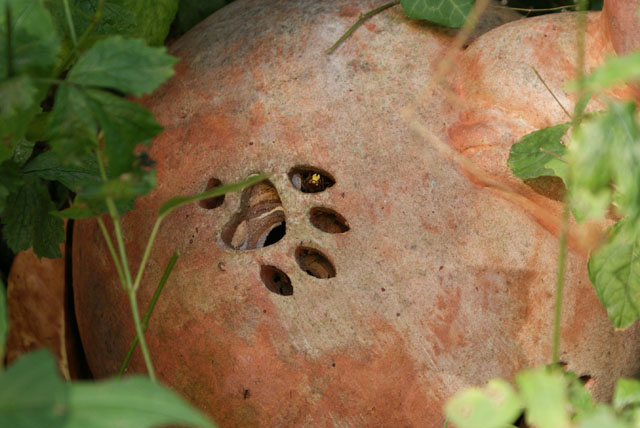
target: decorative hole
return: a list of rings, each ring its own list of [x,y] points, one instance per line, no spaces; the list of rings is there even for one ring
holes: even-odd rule
[[[336,271],[334,266],[330,260],[323,254],[319,251],[313,248],[300,246],[296,249],[295,258],[300,268],[308,274],[319,279],[326,279],[336,277]]]
[[[316,193],[321,192],[334,185],[336,180],[327,172],[318,168],[307,166],[298,166],[291,169],[288,175],[294,187],[304,193]]]
[[[579,380],[586,389],[592,389],[594,383],[594,379],[589,375],[583,375],[579,377]]]
[[[284,296],[288,296],[293,295],[293,287],[289,278],[288,275],[276,267],[268,265],[261,266],[260,275],[261,279],[265,285],[271,292]]]
[[[224,244],[232,249],[245,251],[257,249],[274,244],[282,239],[286,233],[286,226],[285,215],[280,198],[276,189],[270,181],[266,180],[246,188],[243,192],[241,199],[240,209],[223,229],[221,239]]]
[[[199,206],[206,209],[213,209],[217,208],[223,204],[226,195],[220,195],[220,196],[209,198],[199,201]],[[207,191],[213,188],[221,185],[223,183],[219,179],[215,178],[211,178],[208,182],[205,191]]]
[[[334,210],[323,207],[318,207],[310,209],[310,222],[318,229],[327,233],[342,233],[347,232],[350,228],[345,218]]]

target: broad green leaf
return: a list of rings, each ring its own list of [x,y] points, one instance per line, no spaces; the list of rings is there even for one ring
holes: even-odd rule
[[[17,192],[23,183],[22,175],[19,167],[14,162],[6,161],[0,165],[0,217],[4,211],[6,204],[6,200],[9,194]]]
[[[594,412],[585,417],[580,419],[578,426],[578,428],[632,428],[631,425],[622,419],[617,417],[610,407],[603,405],[599,405]]]
[[[177,9],[178,0],[105,0],[100,20],[88,36],[85,48],[89,47],[97,41],[109,36],[118,35],[135,38],[141,38],[151,45],[159,46],[163,44]],[[97,11],[98,1],[76,0],[69,0],[71,14],[77,34],[82,34],[92,22]],[[63,49],[64,55],[68,55],[73,48],[62,0],[44,0],[45,5],[52,14],[56,28],[63,37]]]
[[[132,94],[136,96],[151,92],[174,74],[172,66],[178,59],[167,54],[164,47],[156,48],[147,46],[142,40],[134,39],[125,39],[119,36],[115,36],[98,42],[81,57],[72,68],[67,77],[67,81],[74,84],[110,88],[126,94]]]
[[[636,379],[631,379],[621,378],[617,380],[613,400],[613,405],[616,410],[621,411],[626,407],[636,407],[640,406],[640,381]]]
[[[567,383],[567,398],[573,409],[574,415],[579,416],[588,414],[594,410],[595,406],[593,398],[591,394],[577,376],[572,372],[562,372]]]
[[[99,125],[104,136],[104,152],[110,172],[114,177],[131,170],[136,159],[134,152],[135,147],[140,143],[147,144],[151,139],[162,131],[162,127],[155,121],[152,114],[138,104],[107,92],[100,90],[88,89],[84,92],[90,101],[90,108]]]
[[[19,140],[17,144],[11,157],[12,162],[13,162],[19,166],[23,165],[28,161],[32,154],[36,143],[33,141],[24,138]]]
[[[638,83],[640,80],[640,49],[624,56],[613,56],[608,58],[604,64],[597,68],[589,75],[584,80],[582,88],[577,82],[570,82],[567,86],[569,90],[573,90],[582,89],[591,92],[601,91],[626,82],[631,83]]]
[[[477,388],[469,388],[457,394],[446,404],[446,413],[449,420],[459,428],[503,428],[509,426],[517,419],[522,409],[521,399],[507,382],[501,379],[491,379],[483,389]]]
[[[458,28],[463,25],[474,4],[474,0],[400,0],[401,5],[406,15],[411,18],[427,20],[439,24],[450,27]]]
[[[76,383],[71,386],[69,400],[69,417],[65,428],[149,428],[162,425],[175,424],[199,427],[213,427],[214,425],[203,415],[170,390],[145,378],[139,377],[132,377],[122,380],[110,380],[94,383]]]
[[[26,74],[0,81],[0,125],[0,162],[10,158],[14,151],[16,146],[23,138],[32,119],[37,115],[40,110],[39,104],[40,100],[38,90],[32,80]]]
[[[4,360],[5,349],[8,332],[9,324],[8,315],[8,311],[6,299],[6,287],[0,276],[0,360]],[[0,371],[2,370],[0,367]]]
[[[25,250],[32,246],[36,254],[40,257],[58,258],[62,256],[58,245],[65,241],[64,221],[48,213],[56,209],[50,198],[46,185],[39,180],[29,178],[18,191],[9,195],[2,219],[3,229],[3,235],[12,251],[16,252]]]
[[[57,428],[66,427],[65,422],[68,410],[68,392],[66,386],[57,374],[57,369],[53,358],[47,351],[39,351],[25,355],[8,368],[0,377],[0,426],[15,428],[32,428],[36,427]]]
[[[191,28],[210,15],[232,1],[233,0],[179,0],[178,10],[175,21],[178,28],[179,33],[183,34]]]
[[[567,148],[561,143],[561,139],[572,124],[566,123],[538,130],[526,135],[523,137],[511,147],[508,165],[515,176],[522,179],[528,179],[543,176],[556,176],[555,171],[547,166],[548,163],[555,160],[562,164],[562,162],[551,154],[554,154],[559,157],[564,157]]]
[[[53,212],[51,214],[61,218],[78,219],[84,219],[96,217],[102,213],[106,212],[106,207],[103,207],[102,210],[98,210],[90,208],[86,202],[82,202],[80,197],[76,197],[72,205],[68,208],[60,211]]]
[[[179,196],[170,199],[163,204],[159,210],[158,215],[159,217],[163,217],[173,210],[188,204],[202,200],[219,196],[229,193],[235,192],[264,180],[267,178],[267,174],[262,173],[251,177],[241,182],[225,185],[221,185],[199,194],[188,196]]]
[[[607,242],[597,251],[591,255],[588,265],[589,278],[594,286],[596,293],[606,310],[611,321],[616,328],[626,328],[640,317],[640,242],[638,242],[638,229],[627,219],[623,219],[611,228]]]
[[[62,163],[56,154],[51,151],[47,151],[39,155],[29,162],[23,169],[23,172],[26,176],[32,174],[40,178],[51,181],[59,181],[68,188],[76,192],[81,190],[84,186],[101,182],[101,179],[95,155],[91,154],[84,157],[78,165],[67,165]]]
[[[516,382],[519,388],[526,407],[526,420],[529,425],[539,428],[562,428],[569,427],[569,416],[567,412],[568,403],[567,394],[567,383],[561,372],[542,367],[534,370],[526,370],[519,373],[516,378]]]
[[[60,45],[50,16],[40,0],[0,0],[0,54],[0,81],[10,77],[24,73],[30,73],[40,76],[48,76],[56,61]],[[7,9],[9,9],[11,34],[11,56],[7,49],[6,37],[7,31]],[[6,60],[11,57],[11,66]]]
[[[91,114],[90,103],[83,90],[72,85],[63,84],[58,89],[53,109],[50,116],[46,134],[50,145],[59,158],[69,164],[80,164],[82,159],[98,147],[97,135],[98,131],[98,125]]]

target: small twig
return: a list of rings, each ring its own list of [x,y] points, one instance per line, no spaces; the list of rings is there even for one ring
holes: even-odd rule
[[[340,45],[346,39],[358,28],[368,19],[381,12],[391,7],[399,4],[400,0],[396,0],[389,3],[385,4],[366,13],[365,14],[361,14],[357,22],[353,25],[328,49],[324,52],[328,55],[332,54]]]
[[[539,73],[535,67],[531,66],[532,69],[538,78],[540,80],[547,90],[549,92],[556,102],[564,112],[569,119],[572,120],[572,116],[571,115],[568,111],[562,104],[547,84],[546,82]]]
[[[149,321],[158,299],[179,256],[179,252],[174,252],[153,295],[142,320],[142,327],[143,333],[146,333]],[[137,334],[130,346],[119,371],[120,378],[124,373],[128,365],[134,351],[139,341],[138,335]]]
[[[10,4],[6,4],[5,11],[5,16],[7,28],[6,41],[6,48],[7,54],[6,58],[7,64],[7,77],[12,77],[14,73],[13,66],[12,38],[11,19],[11,11],[9,5]]]
[[[561,157],[561,156],[554,153],[545,149],[545,148],[540,147],[539,150],[544,153],[548,154],[561,161],[565,163],[567,163],[565,159]]]

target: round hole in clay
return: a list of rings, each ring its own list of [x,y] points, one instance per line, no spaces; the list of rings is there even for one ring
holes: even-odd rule
[[[591,375],[583,375],[579,377],[579,381],[583,384],[586,389],[591,390],[593,387],[594,381]]]
[[[206,209],[214,209],[222,205],[225,199],[225,195],[220,195],[220,196],[209,198],[199,201],[199,206]],[[211,178],[208,182],[205,191],[207,191],[213,188],[221,185],[223,183],[219,179],[215,178]]]
[[[345,218],[337,212],[331,209],[323,207],[317,207],[310,210],[310,220],[313,226],[326,233],[342,233],[347,232],[350,228]]]
[[[293,295],[293,287],[287,274],[274,266],[268,265],[261,266],[260,275],[262,281],[271,292],[284,296],[288,296]]]
[[[295,256],[297,262],[300,268],[308,274],[316,278],[323,279],[332,278],[336,276],[336,270],[333,264],[326,256],[316,249],[308,247],[301,246],[296,249]]]
[[[323,191],[335,184],[335,179],[327,172],[319,168],[308,166],[296,166],[291,169],[288,174],[290,180],[295,188],[304,193],[318,193]]]

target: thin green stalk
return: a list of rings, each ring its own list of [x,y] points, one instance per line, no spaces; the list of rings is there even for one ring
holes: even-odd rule
[[[545,8],[522,8],[506,6],[498,5],[489,5],[494,8],[504,9],[508,9],[516,11],[529,12],[549,12],[563,10],[573,8],[577,5],[568,5],[555,7]]]
[[[158,216],[154,225],[150,236],[147,243],[142,259],[138,268],[138,271],[135,280],[133,284],[133,290],[137,291],[140,285],[141,281],[150,253],[153,244],[161,223],[165,216],[161,215],[162,216]]]
[[[149,321],[158,299],[179,256],[179,252],[174,252],[153,295],[142,320],[143,333],[146,333]],[[119,371],[120,378],[124,373],[128,365],[132,355],[139,341],[137,334],[130,346]]]
[[[332,54],[340,45],[346,39],[368,19],[385,10],[400,3],[400,0],[396,0],[389,3],[385,4],[366,13],[365,14],[361,14],[357,22],[353,25],[328,49],[324,52],[328,55]]]
[[[559,354],[561,331],[561,327],[564,281],[566,264],[567,248],[567,240],[569,225],[569,213],[570,213],[568,197],[563,206],[561,232],[559,242],[559,249],[556,281],[554,322],[553,333],[552,356],[552,364],[556,365],[559,361]]]
[[[68,0],[63,0],[64,9],[65,11],[65,15],[71,38],[74,48],[75,49],[77,49],[78,45],[75,28],[71,14],[70,8],[69,5]]]
[[[114,247],[112,241],[104,223],[101,217],[97,218],[98,223],[108,247],[110,253],[117,271],[120,280],[123,287],[125,283],[125,278]]]
[[[133,290],[129,290],[128,294],[136,331],[136,334],[139,339],[140,348],[142,352],[149,378],[155,383],[157,381],[153,365],[148,349],[146,341],[140,320],[139,310],[136,298],[136,294]]]
[[[536,68],[532,66],[533,67],[531,67],[538,78],[542,83],[550,94],[563,111],[567,117],[571,120],[572,120],[572,116],[559,100],[547,84],[546,82],[539,73]]]
[[[9,5],[10,4],[6,4],[5,11],[5,17],[7,29],[6,40],[6,52],[7,70],[7,77],[12,77],[14,73],[13,66],[12,38],[11,19],[11,11]]]

